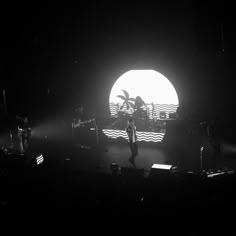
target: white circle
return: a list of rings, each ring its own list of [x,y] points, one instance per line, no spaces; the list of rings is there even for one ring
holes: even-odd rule
[[[119,77],[113,86],[111,90],[109,100],[110,108],[111,110],[111,104],[119,106],[122,106],[124,100],[117,96],[125,96],[123,90],[127,91],[130,98],[134,99],[139,95],[146,104],[159,104],[174,105],[176,108],[179,104],[178,96],[175,89],[169,80],[165,76],[158,72],[153,70],[130,70]]]

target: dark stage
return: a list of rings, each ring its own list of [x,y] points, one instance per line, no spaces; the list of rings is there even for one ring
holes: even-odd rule
[[[84,1],[70,7],[63,6],[41,7],[37,5],[24,7],[2,5],[0,46],[1,50],[0,73],[0,225],[16,230],[15,223],[19,222],[24,229],[33,226],[32,236],[40,227],[48,225],[58,231],[64,226],[74,226],[76,233],[82,233],[82,227],[88,235],[91,229],[99,233],[126,233],[125,226],[138,233],[142,227],[146,234],[212,235],[219,232],[223,235],[236,235],[235,221],[236,151],[235,95],[235,38],[235,14],[233,5],[226,2],[213,3],[194,1],[157,1],[153,4],[143,3],[93,3]]]
[[[137,232],[141,229],[148,230],[152,227],[167,227],[172,224],[167,233],[188,233],[217,232],[228,233],[234,230],[233,226],[234,218],[230,213],[235,209],[235,200],[234,186],[236,182],[234,171],[236,162],[232,156],[222,155],[220,163],[215,164],[216,160],[211,156],[207,163],[206,172],[199,173],[199,159],[194,161],[194,144],[191,151],[187,150],[188,159],[180,169],[182,161],[177,162],[173,156],[174,150],[170,152],[171,147],[166,143],[138,143],[139,152],[135,168],[127,161],[130,153],[126,140],[113,140],[107,139],[100,143],[89,148],[81,148],[77,145],[67,139],[51,142],[47,140],[42,141],[32,141],[32,150],[23,157],[16,154],[1,155],[1,217],[10,220],[12,216],[19,221],[32,218],[39,221],[43,218],[50,225],[54,222],[61,222],[64,226],[78,220],[78,226],[84,228],[86,224],[91,224],[97,227],[116,224],[121,232],[123,227],[136,228],[132,230]],[[172,165],[179,164],[172,171],[167,171],[152,169],[153,163],[160,164]],[[34,158],[40,149],[45,161],[37,166]],[[111,163],[117,163],[119,167],[117,172],[112,172]],[[28,157],[31,161],[27,161]]]

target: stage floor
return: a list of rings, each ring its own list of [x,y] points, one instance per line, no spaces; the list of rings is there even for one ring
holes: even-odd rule
[[[128,160],[131,154],[129,147],[127,142],[115,139],[87,148],[81,148],[78,144],[74,144],[70,142],[46,142],[42,145],[35,148],[34,152],[43,152],[46,162],[60,164],[60,166],[70,166],[72,171],[100,172],[105,173],[111,173],[111,169],[110,167],[111,163],[117,163],[120,168],[131,168],[144,169],[145,175],[148,175],[153,164],[166,164],[176,166],[181,170],[188,171],[199,172],[200,168],[200,154],[198,145],[189,145],[189,143],[184,144],[178,148],[163,144],[164,143],[148,143],[142,142],[138,143],[138,154],[136,158],[136,166],[134,167],[130,164]],[[236,169],[236,157],[221,154],[213,155],[206,152],[203,156],[203,169],[210,170],[225,168],[230,169]]]
[[[169,163],[170,159],[167,153],[161,147],[138,143],[138,154],[135,161],[136,166],[134,168],[128,160],[130,158],[131,154],[128,143],[112,142],[114,143],[108,143],[101,146],[96,147],[89,150],[83,149],[85,150],[79,148],[75,146],[71,152],[72,161],[74,162],[73,168],[76,169],[76,168],[84,170],[93,171],[98,171],[108,173],[112,172],[110,168],[111,163],[117,163],[121,168],[123,167],[127,168],[128,167],[133,168],[144,169],[145,173],[149,173],[150,170],[153,164],[157,163],[160,164],[165,164]]]

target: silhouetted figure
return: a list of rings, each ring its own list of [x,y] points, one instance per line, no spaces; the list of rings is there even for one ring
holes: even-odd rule
[[[133,117],[136,123],[138,130],[145,130],[147,127],[148,119],[147,110],[145,108],[145,103],[140,96],[137,96],[135,99],[134,110]]]
[[[144,106],[145,106],[145,103],[140,96],[137,96],[135,99],[134,109],[139,109]]]
[[[129,161],[134,167],[135,165],[135,157],[137,156],[138,152],[137,142],[136,127],[132,118],[128,121],[128,124],[126,128],[126,130],[128,137],[129,146],[132,154],[130,158],[129,157]]]
[[[21,118],[21,122],[18,126],[18,137],[20,141],[20,151],[22,154],[29,150],[29,142],[31,135],[31,130],[28,118],[26,115],[22,120]]]

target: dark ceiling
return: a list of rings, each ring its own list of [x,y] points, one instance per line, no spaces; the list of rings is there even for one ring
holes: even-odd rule
[[[220,114],[231,115],[234,102],[233,95],[234,81],[235,27],[233,9],[231,5],[221,3],[207,4],[202,4],[197,1],[184,1],[180,3],[157,3],[150,5],[145,3],[127,4],[80,4],[70,7],[51,7],[43,8],[36,6],[28,8],[6,6],[2,8],[1,25],[1,89],[6,89],[9,109],[12,113],[34,111],[51,106],[56,109],[65,108],[69,111],[81,100],[93,109],[95,107],[103,112],[107,112],[107,101],[112,84],[120,75],[130,69],[137,68],[152,68],[162,73],[169,78],[174,85],[181,100],[185,100],[190,106],[208,117]]]

